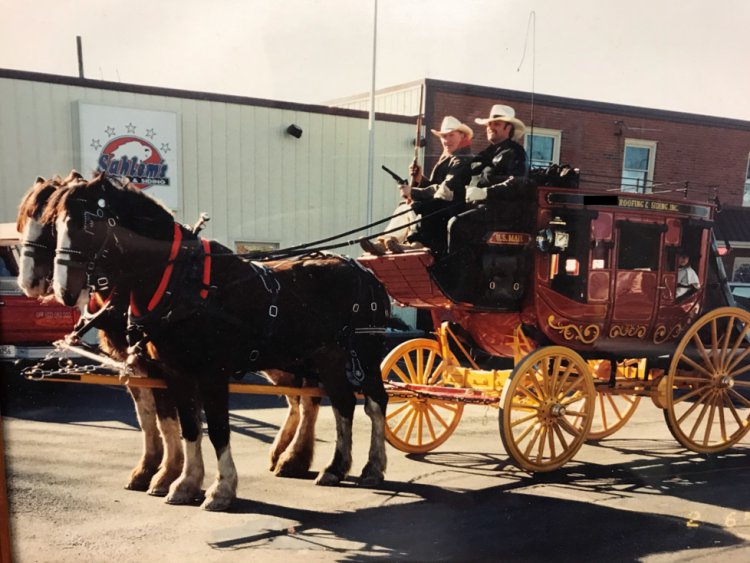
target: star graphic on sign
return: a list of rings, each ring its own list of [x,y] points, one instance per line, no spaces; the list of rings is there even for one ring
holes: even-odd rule
[[[147,129],[145,136],[151,139],[153,139],[156,135],[155,131],[152,129]]]
[[[94,150],[99,150],[102,146],[99,140],[100,139],[92,139],[92,141],[90,145]]]
[[[111,126],[107,126],[106,130],[105,128],[105,132],[109,137],[113,137],[116,133],[116,130]]]
[[[132,122],[125,126],[126,128],[127,133],[132,134],[134,134],[136,129],[136,126],[132,124]]]
[[[161,151],[165,153],[172,151],[168,143],[163,143],[160,148]]]

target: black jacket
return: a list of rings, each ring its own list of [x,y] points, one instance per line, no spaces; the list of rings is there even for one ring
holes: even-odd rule
[[[521,178],[526,174],[527,168],[526,152],[522,146],[514,141],[507,139],[499,143],[488,147],[475,156],[471,162],[471,186],[488,188],[488,199],[494,187],[511,177]]]
[[[447,202],[463,202],[465,198],[465,187],[470,178],[470,164],[474,158],[469,146],[456,150],[453,154],[439,160],[432,170],[429,180],[423,178],[418,187],[411,188],[411,196],[414,201],[424,201],[430,199],[441,199]]]

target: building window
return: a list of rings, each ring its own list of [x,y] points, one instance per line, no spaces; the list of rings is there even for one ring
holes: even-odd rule
[[[749,156],[746,170],[744,186],[743,199],[742,206],[750,206],[750,158]]]
[[[552,164],[559,164],[560,147],[561,137],[561,131],[549,129],[534,128],[533,133],[529,132],[524,136],[525,148],[529,157],[531,167],[546,167]]]
[[[626,192],[647,193],[651,192],[653,181],[653,176],[656,147],[656,142],[630,139],[626,139],[623,158],[623,166],[621,186],[621,190]]]

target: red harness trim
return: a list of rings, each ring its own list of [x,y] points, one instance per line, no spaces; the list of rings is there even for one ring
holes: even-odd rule
[[[179,225],[175,222],[174,227],[174,237],[167,264],[163,273],[159,284],[147,307],[148,312],[153,311],[163,297],[169,283],[174,267],[173,263],[178,254],[180,245],[182,241],[182,232]],[[202,281],[207,287],[210,281],[211,265],[210,247],[209,242],[205,239],[200,239],[205,253]],[[137,317],[141,316],[131,293],[130,307],[134,315]],[[206,299],[208,295],[208,289],[201,289],[200,293],[201,299]]]
[[[176,222],[174,225],[174,237],[168,260],[169,262],[166,267],[156,291],[152,297],[147,307],[147,311],[153,311],[153,310],[162,298],[169,282],[174,266],[173,262],[176,258],[179,250],[179,246],[182,240],[182,233],[179,226]]]
[[[207,288],[210,282],[211,266],[210,244],[208,240],[202,238],[201,240],[204,250],[204,264],[202,280],[203,284],[207,287],[200,291],[200,295],[202,299],[206,299],[208,295],[208,290]]]
[[[105,299],[96,293],[92,293],[86,308],[86,312],[89,314],[94,314],[102,309],[107,306],[112,297],[112,293]]]

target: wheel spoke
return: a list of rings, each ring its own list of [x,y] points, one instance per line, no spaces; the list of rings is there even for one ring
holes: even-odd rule
[[[562,444],[563,450],[567,450],[569,446],[567,440],[566,440],[564,435],[561,430],[559,424],[555,424],[554,427],[555,434],[557,435],[558,439],[561,443]]]
[[[703,373],[709,378],[712,376],[712,372],[709,371],[704,367],[700,365],[694,361],[689,356],[683,355],[680,359],[681,362],[687,363],[696,370]],[[704,360],[708,360],[707,359],[704,354]],[[706,364],[709,365],[711,364]]]
[[[535,412],[519,418],[515,419],[511,422],[511,428],[527,422],[531,420],[538,419],[538,410],[535,408]]]
[[[693,340],[696,344],[696,348],[699,353],[704,361],[704,365],[713,367],[711,360],[697,331],[693,336]],[[697,367],[688,356],[684,356],[680,359],[688,360],[691,364],[692,362],[695,367]]]
[[[716,397],[712,394],[707,404],[709,407],[708,417],[705,430],[704,437],[704,445],[708,445],[710,442],[710,438],[711,432],[713,428],[714,418],[716,410]]]
[[[519,385],[516,390],[517,393],[520,393],[526,396],[537,404],[542,404],[542,399],[533,394],[528,387],[523,387]]]
[[[556,454],[555,444],[554,439],[554,432],[548,429],[547,433],[548,437],[550,454],[550,458],[553,460],[557,457]]]
[[[399,414],[401,413],[412,406],[410,401],[405,403],[396,409],[392,411],[386,415],[386,419],[389,420],[395,417]]]
[[[432,405],[428,403],[427,405],[428,409],[433,415],[436,419],[444,428],[448,428],[449,425],[442,417]],[[432,431],[432,425],[429,416],[427,419]],[[433,434],[433,440],[434,438],[434,432]]]
[[[548,432],[548,428],[544,425],[542,428],[541,436],[539,440],[539,445],[536,458],[537,463],[541,463],[543,459],[544,450]]]
[[[415,382],[422,384],[426,383],[425,377],[424,362],[424,350],[420,349],[415,351],[415,356],[416,364],[415,369],[417,378]]]
[[[729,395],[733,392],[729,389],[728,393],[723,395],[723,399],[725,404],[726,404],[730,411],[737,424],[742,428],[745,424],[743,420],[742,420],[737,411],[734,404]]]
[[[675,405],[702,393],[705,393],[708,386],[707,384],[699,386],[686,394],[679,397],[672,398]]]
[[[558,397],[562,395],[563,397],[568,391],[563,392],[565,385],[573,370],[574,366],[572,363],[569,363],[563,374],[559,377],[556,385],[554,386],[553,395],[554,396]]]
[[[718,345],[718,336],[716,319],[714,318],[711,322],[711,353],[712,365],[716,366],[720,364],[717,363]]]
[[[700,412],[690,432],[689,436],[691,440],[693,440],[707,411],[709,407],[710,401],[710,397],[708,401],[704,401],[696,402],[694,406],[702,405]],[[682,417],[684,420],[685,416]],[[694,409],[689,409],[690,411]]]
[[[728,440],[727,435],[727,426],[724,413],[724,406],[726,403],[726,393],[721,393],[720,397],[720,401],[717,401],[718,412],[719,418],[719,423],[721,435],[721,439],[724,443]]]
[[[582,387],[585,387],[586,380],[582,377],[578,377],[569,385],[570,386],[557,396],[563,397],[568,396],[572,390]]]
[[[416,416],[417,410],[413,405],[409,405],[413,407],[409,412],[404,415],[396,426],[393,430],[394,434],[398,434],[401,429],[406,423],[410,421],[410,429],[413,425],[413,421]]]
[[[434,369],[427,379],[427,385],[439,385],[442,379],[442,377],[447,367],[445,361],[441,361]]]
[[[403,357],[405,365],[407,369],[409,376],[409,382],[418,383],[420,382],[411,358],[407,353]]]
[[[727,362],[736,356],[735,355],[741,344],[746,343],[745,339],[750,328],[750,323],[745,323],[742,330],[739,334],[735,341],[731,351],[728,355]],[[733,359],[731,364],[725,366],[724,368],[726,372],[730,372],[737,363],[741,361],[750,351],[750,347],[746,347],[738,358]]]
[[[605,410],[604,396],[603,393],[598,395],[599,407],[599,411],[602,421],[602,426],[605,428],[608,428],[606,408]]]
[[[530,458],[530,453],[536,443],[543,428],[540,424],[536,424],[531,427],[533,428],[535,427],[536,429],[534,433],[531,437],[524,453],[525,458]],[[520,444],[520,439],[519,442]]]
[[[729,340],[731,336],[732,331],[734,327],[735,316],[729,317],[728,325],[725,330],[723,340],[720,351],[719,366],[725,366],[727,357],[729,344]]]
[[[750,408],[750,400],[749,400],[734,389],[729,389],[729,393],[736,399],[741,403]]]
[[[560,418],[558,422],[562,430],[564,430],[574,437],[579,437],[580,433],[579,429],[575,427],[565,418]],[[565,414],[570,414],[569,412]]]
[[[402,370],[397,364],[394,364],[392,368],[391,367],[391,371],[396,373],[401,380],[405,383],[412,383],[412,381]]]

